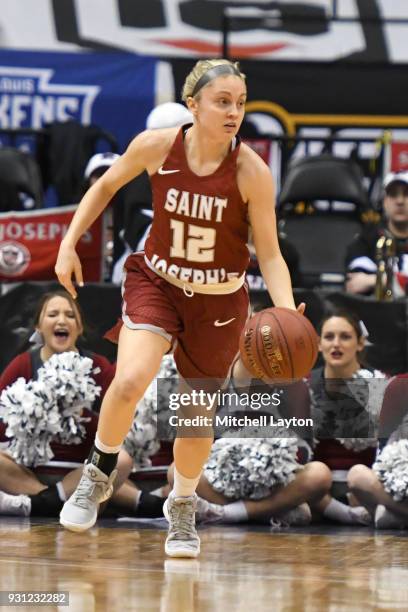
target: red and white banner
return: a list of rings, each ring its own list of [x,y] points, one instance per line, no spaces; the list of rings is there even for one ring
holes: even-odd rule
[[[264,138],[243,138],[243,142],[244,142],[249,146],[264,160],[266,164],[270,165],[271,149],[271,140]]]
[[[65,207],[44,209],[28,212],[9,212],[0,214],[0,281],[18,281],[33,280],[43,281],[56,279],[54,270],[58,249],[61,241],[67,230],[76,209],[74,205]],[[102,276],[103,228],[103,220],[102,215],[82,237],[78,244],[77,251],[81,261],[85,281],[99,282]]]
[[[390,171],[395,172],[408,171],[408,142],[396,141],[391,143],[391,156]]]

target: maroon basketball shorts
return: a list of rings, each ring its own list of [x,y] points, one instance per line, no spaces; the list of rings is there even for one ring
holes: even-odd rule
[[[238,352],[240,334],[249,315],[249,299],[247,287],[243,286],[234,293],[222,295],[194,294],[190,297],[181,289],[174,286],[151,270],[145,262],[143,252],[128,256],[125,266],[125,275],[122,292],[123,298],[122,319],[105,337],[117,343],[120,329],[123,323],[130,329],[147,329],[166,337],[174,347],[174,356],[180,375],[184,378],[196,379],[205,378],[226,378],[231,364]]]

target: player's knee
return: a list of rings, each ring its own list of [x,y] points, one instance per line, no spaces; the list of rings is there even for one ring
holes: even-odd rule
[[[13,462],[14,464],[14,460],[10,455],[3,451],[0,451],[0,461]]]
[[[1,466],[0,471],[4,471],[16,464],[15,463],[14,459],[1,451],[0,454],[0,464]]]
[[[365,465],[357,464],[350,469],[347,476],[347,481],[348,487],[352,492],[366,489],[371,487],[374,482],[376,478],[374,472],[369,468]]]
[[[332,479],[331,470],[323,463],[319,461],[313,461],[305,467],[305,474],[304,485],[309,495],[323,495],[330,490],[332,483]]]
[[[113,382],[114,390],[116,396],[121,401],[127,403],[131,402],[135,403],[140,400],[144,393],[146,388],[146,384],[142,377],[133,372],[117,374]]]

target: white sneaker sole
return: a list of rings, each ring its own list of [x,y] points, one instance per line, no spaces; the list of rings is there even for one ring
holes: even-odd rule
[[[194,550],[190,548],[183,548],[181,544],[178,544],[178,549],[171,549],[168,545],[167,538],[165,544],[165,552],[169,557],[176,558],[196,558],[200,553],[200,539],[198,545],[198,549]],[[168,523],[170,523],[169,518],[167,507],[167,498],[163,506],[163,513]]]
[[[190,549],[185,549],[181,548],[177,550],[171,549],[167,546],[167,542],[166,540],[165,547],[165,554],[172,558],[197,558],[200,553],[200,547],[199,549],[194,551]]]
[[[90,520],[86,523],[79,524],[77,523],[73,523],[67,520],[63,517],[61,511],[59,521],[62,526],[69,530],[73,532],[83,532],[89,529],[95,525],[97,519],[97,515]]]

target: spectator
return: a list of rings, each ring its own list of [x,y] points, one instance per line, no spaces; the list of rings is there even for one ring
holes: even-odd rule
[[[376,245],[381,236],[393,238],[395,242],[396,262],[394,270],[394,279],[393,290],[396,297],[406,295],[406,285],[408,277],[408,172],[401,173],[389,173],[384,180],[383,217],[382,223],[376,224],[368,224],[349,246],[347,251],[346,260],[347,273],[346,290],[351,293],[360,294],[372,294],[375,288],[377,271],[376,252]]]
[[[316,440],[314,459],[326,464],[333,472],[347,472],[354,465],[360,463],[371,466],[374,460],[377,443],[377,427],[383,390],[386,384],[384,374],[363,365],[364,346],[368,333],[364,325],[353,313],[340,310],[335,310],[322,318],[320,334],[320,349],[324,365],[313,370],[307,382],[310,394],[311,410],[314,426],[314,436]],[[332,495],[327,495],[315,508],[327,518],[345,524],[367,523],[370,519],[365,508],[358,506],[354,507],[354,500],[348,494],[345,479],[336,479],[332,488]]]
[[[374,518],[376,528],[383,529],[400,529],[408,527],[408,462],[407,458],[408,446],[408,408],[407,404],[408,390],[408,374],[396,376],[389,384],[385,393],[380,415],[379,429],[380,451],[372,469],[362,464],[355,465],[349,472],[348,479],[348,485],[353,494],[367,509]]]
[[[99,404],[114,375],[114,366],[103,356],[78,349],[77,342],[83,331],[83,318],[78,304],[69,294],[62,290],[44,294],[40,301],[34,319],[35,332],[32,337],[36,344],[33,348],[15,357],[0,377],[0,393],[19,379],[36,380],[41,367],[55,355],[72,351],[91,359],[94,367],[92,374],[95,383],[101,387],[101,396],[95,403],[91,410],[85,409],[82,416],[87,417],[85,437],[79,444],[71,444],[54,441],[51,445],[55,461],[81,464],[87,456],[92,445],[97,425]],[[11,441],[5,436],[6,427],[5,422],[0,419],[0,441],[6,450],[0,453],[0,514],[13,514],[27,516],[57,516],[65,500],[75,488],[80,478],[81,468],[64,475],[60,468],[58,475],[45,473],[40,466],[34,469],[32,465],[24,465],[12,457],[7,450],[7,445]],[[114,497],[119,506],[135,511],[144,512],[151,501],[149,497],[142,496],[139,491],[127,483]],[[123,450],[118,465],[119,475],[119,487],[129,472],[129,457]],[[158,500],[156,507],[161,504]]]
[[[84,179],[85,183],[84,188],[85,191],[96,182],[96,180],[101,177],[111,165],[120,157],[117,153],[109,152],[99,153],[93,155],[89,160],[85,168],[84,175]]]
[[[0,378],[0,393],[19,378],[23,377],[26,381],[37,378],[39,368],[55,354],[71,351],[75,351],[82,355],[88,356],[93,360],[95,368],[99,370],[94,376],[96,384],[102,386],[102,397],[114,376],[114,366],[103,356],[79,349],[77,345],[84,330],[83,316],[78,303],[65,291],[61,289],[44,294],[41,298],[33,318],[34,332],[30,339],[33,347],[14,358],[3,372]],[[98,410],[98,406],[94,410]]]

